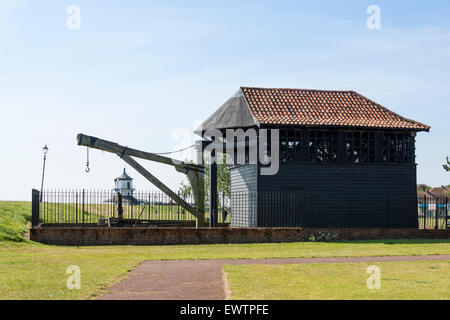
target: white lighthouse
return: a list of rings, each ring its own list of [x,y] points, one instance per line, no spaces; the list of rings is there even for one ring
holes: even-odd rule
[[[122,196],[127,197],[132,197],[134,189],[133,188],[133,178],[127,175],[125,168],[124,167],[122,175],[114,179],[115,185],[115,191],[120,193]]]

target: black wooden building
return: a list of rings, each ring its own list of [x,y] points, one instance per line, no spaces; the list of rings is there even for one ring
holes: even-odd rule
[[[256,143],[260,144],[260,129],[279,129],[279,169],[276,175],[262,175],[261,170],[264,166],[258,161],[230,165],[231,179],[231,211],[232,225],[245,227],[282,226],[325,227],[381,227],[414,228],[418,225],[417,212],[415,146],[416,132],[430,130],[429,126],[403,117],[353,91],[335,91],[292,89],[276,89],[241,87],[239,91],[223,105],[197,129],[196,133],[201,134],[210,129],[219,129],[224,135],[226,129],[254,129],[257,133]],[[272,152],[269,144],[268,156]]]

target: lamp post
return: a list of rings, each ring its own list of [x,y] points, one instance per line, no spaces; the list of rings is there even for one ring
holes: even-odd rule
[[[42,202],[43,192],[44,177],[45,171],[45,169],[46,157],[49,149],[46,144],[42,149],[43,151],[44,156],[43,163],[43,167],[42,176],[41,185],[40,202]]]

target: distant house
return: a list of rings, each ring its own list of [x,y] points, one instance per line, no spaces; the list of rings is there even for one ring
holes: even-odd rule
[[[438,217],[445,218],[447,214],[447,210],[448,202],[450,199],[449,192],[450,192],[449,188],[442,186],[443,187],[431,188],[424,191],[418,191],[417,195],[418,199],[419,212],[420,216],[425,217]]]
[[[444,199],[444,200],[450,196],[450,188],[445,186],[437,187],[430,187],[426,185],[422,184],[419,184],[417,188],[418,192],[417,193],[418,199]]]
[[[133,196],[134,189],[133,186],[133,178],[132,178],[126,173],[126,169],[124,167],[122,175],[114,179],[115,184],[115,188],[114,190],[122,195],[122,196],[131,197]]]
[[[431,189],[430,192],[432,194],[437,198],[444,198],[448,197],[448,195],[450,191],[449,189],[443,186],[439,187],[436,187]]]
[[[424,190],[426,191],[418,191],[417,194],[418,200],[421,201],[428,200],[426,201],[434,200],[436,197],[436,195],[435,195],[428,190]]]
[[[261,175],[262,162],[231,165],[231,178],[231,217],[233,226],[252,227],[262,226],[371,227],[397,227],[412,228],[417,227],[417,202],[415,148],[416,132],[429,131],[430,127],[419,122],[405,118],[353,91],[339,91],[243,87],[204,122],[195,132],[201,136],[207,129],[219,129],[224,136],[227,129],[243,129],[254,128],[257,132],[257,144],[260,140],[260,129],[279,129],[280,165],[277,175]],[[277,193],[295,192],[299,200],[290,204],[292,208],[284,208],[277,197]],[[238,193],[253,195],[247,204],[243,205]],[[296,214],[294,218],[285,216],[288,209]]]
[[[115,187],[113,190],[117,193],[114,197],[104,202],[108,202],[117,203],[117,196],[119,193],[122,197],[122,202],[125,204],[145,204],[149,202],[137,199],[134,195],[133,180],[126,172],[125,167],[121,175],[114,179]]]
[[[425,192],[426,190],[430,190],[431,188],[431,187],[425,184],[418,184],[417,187],[417,191],[420,192]]]

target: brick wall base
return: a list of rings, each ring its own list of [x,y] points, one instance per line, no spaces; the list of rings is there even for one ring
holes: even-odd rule
[[[50,227],[41,226],[30,229],[30,240],[47,244],[84,246],[91,245],[168,245],[191,244],[217,244],[240,243],[273,243],[309,241],[312,234],[316,240],[323,240],[328,233],[332,241],[338,241],[384,239],[450,239],[450,229],[444,230],[392,229],[320,228],[198,228],[112,228],[91,226],[83,227],[70,225],[66,226],[59,225]]]

